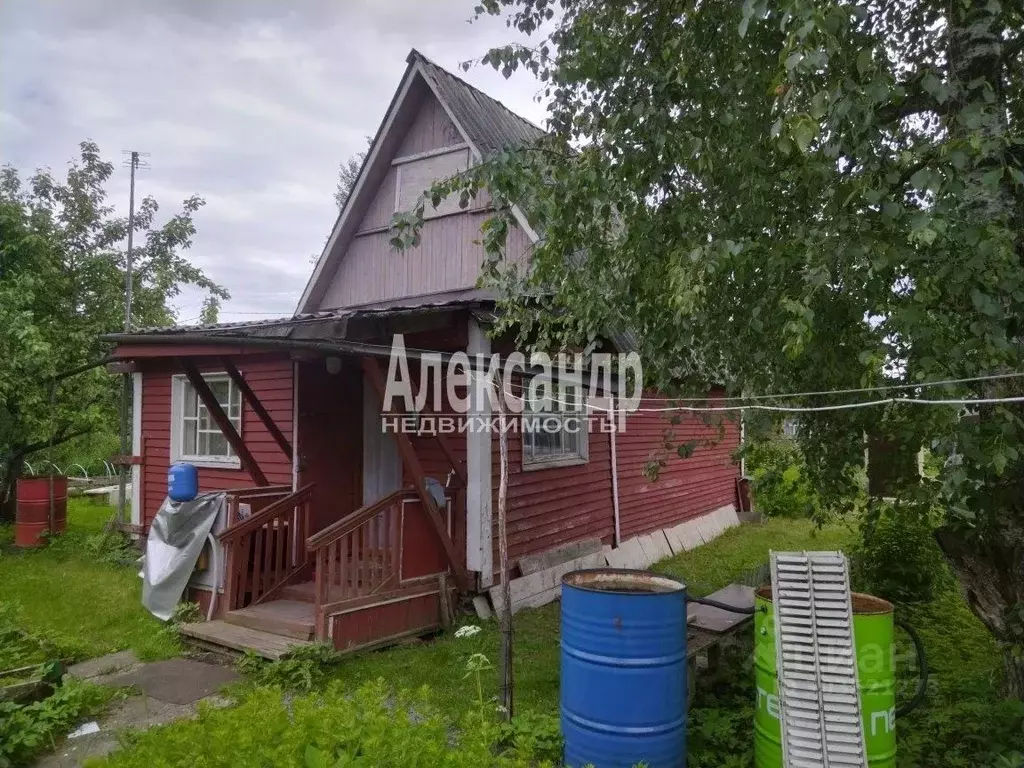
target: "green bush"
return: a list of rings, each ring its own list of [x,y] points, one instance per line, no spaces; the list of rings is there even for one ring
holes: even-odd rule
[[[550,765],[516,745],[501,752],[502,730],[495,720],[496,712],[486,716],[467,695],[468,713],[454,722],[435,708],[428,690],[395,694],[381,679],[354,690],[335,680],[320,692],[286,698],[278,687],[258,687],[250,691],[235,708],[223,709],[201,707],[199,718],[132,735],[126,748],[93,765],[109,768],[194,768],[235,768],[239,766],[273,766],[277,768],[346,768],[356,766],[370,768],[529,768]]]
[[[57,740],[79,724],[82,719],[98,714],[117,693],[114,689],[94,685],[70,679],[51,696],[43,700],[22,706],[9,702],[0,702],[0,768],[28,765],[36,755],[54,746]]]
[[[236,662],[236,668],[257,684],[265,686],[276,686],[289,691],[308,692],[323,685],[327,680],[331,672],[345,658],[328,643],[317,642],[309,645],[296,647],[276,661],[271,662],[251,652],[247,652]]]
[[[931,600],[940,588],[949,585],[951,578],[943,556],[934,537],[935,521],[931,513],[915,508],[882,502],[872,504],[861,522],[860,539],[851,552],[854,569],[854,579],[861,588],[885,599],[905,603],[925,602]]]
[[[780,437],[767,439],[751,443],[746,449],[745,455],[748,475],[752,478],[752,486],[755,510],[768,517],[813,517],[821,511],[821,502],[815,489],[807,478],[804,457],[794,441]]]

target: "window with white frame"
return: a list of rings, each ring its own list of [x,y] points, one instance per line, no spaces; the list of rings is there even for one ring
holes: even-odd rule
[[[536,469],[585,463],[588,459],[588,424],[582,389],[577,385],[565,382],[553,387],[554,392],[549,400],[539,397],[535,399],[525,398],[522,422],[523,466],[527,469]]]
[[[173,390],[174,400],[172,411],[174,446],[174,460],[236,465],[238,461],[233,450],[196,391],[185,376],[175,377]],[[241,393],[230,377],[224,374],[206,374],[203,378],[223,410],[237,431],[241,435]]]

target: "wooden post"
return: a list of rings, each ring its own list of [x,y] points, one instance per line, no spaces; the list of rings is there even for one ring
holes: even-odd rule
[[[220,430],[239,458],[243,468],[248,472],[258,486],[265,486],[269,484],[266,477],[241,438],[234,426],[205,381],[191,360],[187,358],[180,358],[179,360],[189,381]]]
[[[293,450],[291,444],[278,427],[271,416],[238,370],[227,357],[221,357],[220,359],[225,371],[240,391],[244,399],[256,414],[287,458],[291,462],[293,458]]]
[[[511,720],[513,713],[513,632],[507,533],[508,448],[508,428],[506,406],[504,397],[505,393],[502,391],[497,393],[496,399],[499,412],[499,442],[500,466],[498,507],[499,565],[501,580],[502,607],[500,617],[501,644],[499,659],[499,672],[500,696],[506,720]],[[493,386],[491,382],[487,382],[487,386]]]
[[[432,496],[426,487],[425,474],[408,436],[399,430],[394,436],[403,461],[413,478],[415,489],[442,544],[460,585],[468,587],[466,572],[459,559],[454,543],[448,534],[446,525]],[[381,408],[383,408],[385,384],[378,362],[374,359],[363,357],[362,362],[364,372],[376,391]]]

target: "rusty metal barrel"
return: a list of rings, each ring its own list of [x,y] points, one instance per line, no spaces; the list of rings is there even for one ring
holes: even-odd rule
[[[48,536],[62,533],[66,530],[68,485],[66,477],[62,476],[21,478],[17,480],[16,497],[15,546],[23,548],[31,548],[45,546]],[[50,525],[51,483],[52,481],[53,530]]]

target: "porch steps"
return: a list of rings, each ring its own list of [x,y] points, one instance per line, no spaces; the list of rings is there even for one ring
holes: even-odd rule
[[[314,605],[310,602],[287,599],[278,599],[228,612],[223,618],[229,624],[301,640],[311,640],[314,635]]]
[[[293,648],[310,644],[310,640],[302,640],[234,624],[221,620],[184,624],[178,628],[181,633],[203,644],[240,651],[252,651],[265,659],[276,660]]]
[[[311,604],[315,604],[315,584],[312,580],[303,583],[287,585],[280,589],[280,594],[283,599]]]

